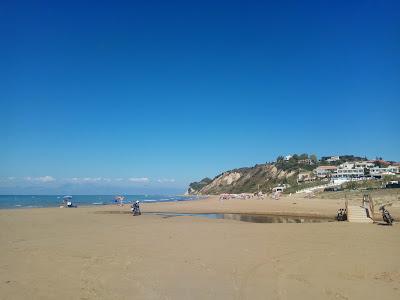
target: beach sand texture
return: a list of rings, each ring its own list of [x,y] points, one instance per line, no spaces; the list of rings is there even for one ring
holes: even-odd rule
[[[129,207],[106,206],[71,209],[48,208],[40,209],[0,210],[0,299],[400,299],[400,227],[397,223],[392,227],[373,224],[354,224],[345,222],[296,224],[260,224],[226,220],[217,220],[195,217],[181,217],[163,218],[157,215],[143,215],[137,218],[127,214],[95,213],[99,211],[128,211]],[[295,214],[309,213],[333,216],[345,199],[305,199],[298,196],[275,200],[228,200],[221,203],[214,197],[205,200],[174,203],[158,203],[142,205],[144,211],[210,212],[283,212]],[[397,216],[400,208],[394,207],[391,211]]]

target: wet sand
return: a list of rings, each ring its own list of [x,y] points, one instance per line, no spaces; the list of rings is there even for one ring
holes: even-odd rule
[[[127,211],[130,207],[82,207],[75,209],[61,209],[57,208],[8,210],[0,210],[0,299],[258,299],[400,299],[400,227],[397,223],[393,227],[373,224],[352,224],[348,222],[292,224],[268,224],[250,223],[231,220],[217,220],[195,217],[180,217],[164,218],[151,214],[134,217],[128,214],[94,213],[100,211]],[[305,213],[330,216],[344,203],[344,199],[306,199],[299,197],[289,197],[279,200],[228,200],[221,203],[214,197],[205,200],[174,203],[157,203],[142,205],[143,211],[284,213],[299,214]],[[399,208],[395,206],[391,211],[397,216]]]

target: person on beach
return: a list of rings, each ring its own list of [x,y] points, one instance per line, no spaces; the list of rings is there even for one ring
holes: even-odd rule
[[[141,215],[140,206],[139,200],[138,202],[137,200],[136,202],[132,204],[132,208],[131,209],[134,216]]]

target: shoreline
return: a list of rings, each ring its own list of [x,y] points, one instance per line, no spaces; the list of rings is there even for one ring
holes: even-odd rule
[[[274,200],[269,198],[261,199],[256,198],[243,200],[239,199],[219,200],[219,196],[209,195],[204,195],[200,199],[196,199],[173,201],[147,202],[141,202],[141,208],[143,212],[156,213],[179,213],[206,214],[244,214],[261,215],[314,218],[335,218],[339,208],[344,208],[346,199],[352,204],[360,202],[358,197],[353,198],[349,197],[345,199],[341,198],[326,198],[322,196],[310,199],[300,196],[302,195],[284,196],[278,200]],[[2,208],[0,211],[21,211],[50,210],[54,211],[67,210],[84,210],[89,212],[111,210],[116,211],[121,210],[130,211],[130,203],[126,203],[122,207],[112,203],[100,205],[80,205],[76,208],[44,207],[34,207]],[[400,201],[390,208],[390,211],[393,217],[398,220],[400,219]],[[380,219],[380,213],[375,209],[375,218]],[[394,196],[399,195],[395,192]]]
[[[57,205],[48,206],[32,205],[25,205],[27,206],[19,205],[15,205],[12,207],[0,207],[0,211],[5,210],[20,210],[24,209],[25,210],[36,209],[59,208],[63,208],[61,202]],[[103,207],[117,206],[117,204],[112,202],[104,203],[87,203],[79,204],[79,202],[74,202],[72,203],[77,204],[77,208]],[[186,200],[186,199],[177,200],[173,199],[169,200],[144,200],[138,199],[142,204],[147,203],[158,203],[179,202],[188,201],[201,200],[199,199],[190,199]],[[136,200],[135,198],[129,202],[124,202],[124,206],[130,205]],[[171,195],[166,195],[172,197],[191,197],[193,196]],[[50,196],[48,195],[35,195],[36,197],[45,196]],[[96,195],[77,195],[80,196],[98,196]],[[201,199],[207,198],[207,196],[202,196]],[[7,195],[0,195],[1,196],[9,196]],[[21,196],[26,196],[24,195],[18,195]]]

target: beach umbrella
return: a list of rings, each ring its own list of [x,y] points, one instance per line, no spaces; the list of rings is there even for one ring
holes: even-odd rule
[[[68,202],[71,202],[72,204],[72,196],[68,195],[63,197],[63,201],[64,205],[68,204]]]
[[[120,206],[121,205],[122,206],[124,198],[126,197],[123,196],[117,196],[114,198],[117,203],[118,201]]]

